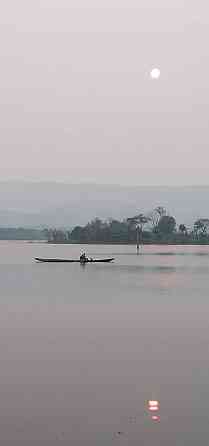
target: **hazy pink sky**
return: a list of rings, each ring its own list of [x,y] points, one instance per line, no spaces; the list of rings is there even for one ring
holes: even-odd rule
[[[130,184],[209,184],[209,151],[209,66],[208,44],[209,38],[209,6],[207,1],[181,0],[8,0],[0,6],[0,64],[0,129],[1,179],[14,178],[59,180]],[[161,78],[157,81],[150,80],[149,73],[153,67],[161,68]]]

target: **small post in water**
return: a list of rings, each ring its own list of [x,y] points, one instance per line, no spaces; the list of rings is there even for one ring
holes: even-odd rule
[[[139,232],[139,225],[136,225],[136,241],[137,247],[136,245],[137,250],[137,254],[139,254],[139,243],[140,239]]]

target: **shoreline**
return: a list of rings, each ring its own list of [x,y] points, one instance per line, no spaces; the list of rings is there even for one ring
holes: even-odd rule
[[[56,242],[47,241],[43,243],[54,245],[113,245],[118,246],[122,245],[131,246],[136,246],[136,243],[130,242],[106,242],[102,241],[94,242],[85,242],[81,241],[75,242],[76,241],[63,242],[56,241],[58,242]],[[139,246],[139,249],[144,246],[179,246],[209,246],[209,241],[205,242],[198,241],[190,242],[192,241],[186,242],[171,242],[173,241],[165,242],[161,241],[157,242],[152,241],[154,242],[145,242]]]
[[[120,246],[135,246],[136,248],[136,243],[132,242],[109,242],[99,241],[95,242],[73,241],[52,241],[42,240],[10,239],[0,239],[0,242],[15,242],[29,244],[35,244],[58,245],[89,245]],[[182,242],[178,241],[155,241],[149,242],[145,241],[143,244],[139,245],[139,249],[143,248],[143,246],[209,246],[209,239],[207,242],[195,241]]]

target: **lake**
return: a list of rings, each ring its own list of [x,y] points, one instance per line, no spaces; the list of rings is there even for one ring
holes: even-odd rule
[[[144,246],[140,255],[136,255],[134,246],[109,246],[49,245],[42,243],[1,242],[0,273],[1,296],[0,301],[0,417],[1,442],[2,446],[53,446],[57,445],[88,446],[126,445],[135,446],[186,446],[207,445],[209,436],[209,246]],[[92,257],[115,256],[114,264],[40,264],[33,261],[34,256],[77,258],[83,249]],[[149,405],[148,401],[156,401],[155,408]]]

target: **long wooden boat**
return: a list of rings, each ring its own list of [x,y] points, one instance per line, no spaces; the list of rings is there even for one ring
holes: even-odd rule
[[[34,259],[39,262],[63,263],[82,263],[80,264],[89,263],[97,263],[101,262],[106,263],[112,262],[114,259],[115,258],[98,259],[94,259],[88,258],[90,259],[79,261],[81,260],[68,259],[50,258],[38,258],[38,257]]]

